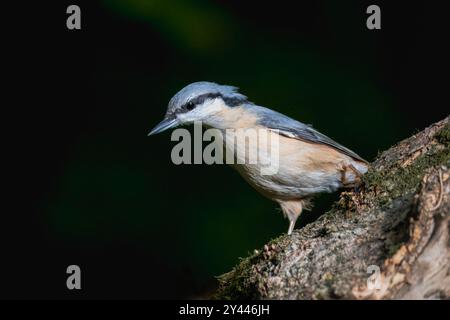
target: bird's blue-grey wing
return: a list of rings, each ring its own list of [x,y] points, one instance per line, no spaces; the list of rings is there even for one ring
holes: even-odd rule
[[[357,160],[368,162],[349,149],[341,145],[325,135],[312,128],[312,126],[300,122],[280,113],[266,108],[254,105],[248,106],[253,112],[257,114],[259,124],[263,126],[274,130],[278,130],[280,134],[292,138],[299,139],[310,142],[324,144],[330,146],[347,155]]]

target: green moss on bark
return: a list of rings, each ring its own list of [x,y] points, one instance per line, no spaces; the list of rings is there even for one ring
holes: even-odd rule
[[[446,164],[450,162],[450,125],[448,124],[438,131],[434,137],[435,143],[432,142],[429,149],[424,151],[418,158],[413,161],[413,165],[402,166],[398,163],[394,163],[390,166],[381,169],[377,168],[371,168],[363,178],[364,183],[367,187],[375,189],[377,193],[377,200],[379,205],[385,205],[394,199],[416,190],[423,176],[424,170],[431,167],[442,164]]]

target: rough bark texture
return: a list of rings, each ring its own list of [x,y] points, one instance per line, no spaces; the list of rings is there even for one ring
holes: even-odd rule
[[[263,249],[244,259],[230,272],[219,277],[220,287],[215,296],[219,299],[407,299],[450,298],[450,241],[449,237],[450,211],[450,116],[419,133],[401,142],[383,153],[373,162],[369,171],[363,178],[364,183],[359,191],[343,192],[331,210],[312,223],[299,230],[295,230],[291,236],[284,235],[265,245]]]

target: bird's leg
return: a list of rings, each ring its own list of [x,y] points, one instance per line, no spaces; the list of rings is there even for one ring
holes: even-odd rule
[[[296,222],[301,213],[302,209],[302,206],[300,202],[299,204],[300,208],[294,212],[291,212],[287,215],[289,220],[289,226],[287,234],[290,235],[294,229]]]
[[[291,235],[291,234],[294,229],[297,218],[296,216],[294,219],[290,219],[289,217],[290,223],[289,221],[289,226],[288,230],[287,235]]]
[[[294,229],[295,225],[296,222],[302,211],[303,207],[303,201],[301,200],[287,200],[285,201],[279,201],[279,203],[285,216],[289,219],[289,226],[287,234],[290,235]]]

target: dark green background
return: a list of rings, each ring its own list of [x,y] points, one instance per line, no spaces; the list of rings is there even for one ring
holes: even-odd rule
[[[440,71],[440,48],[444,40],[440,33],[441,20],[434,17],[439,8],[423,4],[378,3],[382,11],[382,30],[369,31],[366,27],[366,7],[372,3],[361,1],[329,1],[252,3],[240,1],[186,1],[105,0],[84,2],[74,1],[54,7],[45,29],[34,39],[37,58],[29,75],[45,88],[37,94],[44,102],[28,114],[30,120],[39,115],[39,135],[30,150],[35,156],[27,179],[32,209],[15,219],[28,223],[22,229],[24,235],[15,245],[26,244],[26,251],[11,246],[8,273],[11,283],[6,294],[17,297],[164,298],[207,297],[216,284],[214,277],[230,270],[241,258],[287,230],[287,222],[275,204],[259,195],[228,166],[187,165],[175,166],[170,159],[171,148],[170,133],[147,137],[148,131],[162,119],[169,99],[184,86],[195,81],[205,80],[236,86],[255,103],[277,110],[314,127],[371,161],[381,151],[448,114],[443,102],[444,84],[436,78]],[[83,273],[83,289],[80,293],[65,290],[65,268],[70,264],[79,264]],[[70,31],[65,28],[65,7],[73,2],[82,8],[82,31]],[[296,227],[301,227],[325,211],[339,195],[319,196],[313,212],[305,212]],[[26,267],[30,261],[39,261],[38,277],[27,276]]]

